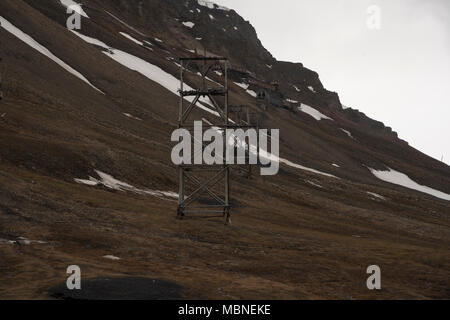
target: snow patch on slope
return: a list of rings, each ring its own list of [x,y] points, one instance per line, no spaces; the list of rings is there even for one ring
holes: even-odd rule
[[[388,167],[388,171],[377,170],[370,168],[368,168],[374,176],[375,175],[379,179],[390,183],[398,185],[424,193],[425,193],[444,200],[450,201],[450,195],[445,193],[417,183],[408,177],[407,175],[389,168]]]
[[[383,196],[379,195],[379,194],[367,191],[366,193],[371,196],[377,199],[384,200],[385,202],[386,198]]]
[[[249,86],[249,85],[245,83],[239,83],[235,82],[233,83],[240,87],[244,89],[245,91]]]
[[[97,179],[90,176],[88,180],[82,179],[74,179],[76,183],[92,186],[96,186],[101,185],[113,190],[122,191],[127,191],[138,194],[143,195],[149,195],[159,197],[178,198],[178,194],[172,192],[137,188],[131,185],[116,179],[112,176],[97,170],[94,170],[101,179]]]
[[[302,103],[300,107],[298,107],[298,110],[307,114],[311,116],[318,121],[323,120],[321,119],[326,119],[334,121],[333,119],[323,114],[317,110],[307,105],[303,104]]]
[[[112,255],[107,255],[103,256],[103,258],[115,261],[120,260],[120,258],[116,256]]]
[[[326,173],[310,168],[297,164],[285,159],[280,158],[279,161],[284,164],[294,168],[298,169],[325,176],[339,179],[339,178],[331,174]]]
[[[143,120],[139,118],[132,115],[128,113],[123,113],[123,115],[127,117],[135,120],[141,121]]]
[[[255,98],[257,97],[257,93],[255,91],[251,90],[246,90],[246,92],[250,95]]]
[[[315,89],[313,88],[315,87],[309,86],[308,87],[308,88],[311,92],[316,93]]]
[[[337,164],[334,164],[333,162],[332,166],[339,168],[341,167]]]
[[[255,91],[251,90],[248,89],[249,85],[250,84],[242,83],[232,82],[235,84],[246,91],[248,94],[255,98],[257,97],[257,93]],[[221,76],[221,73],[220,74]]]
[[[134,38],[128,34],[123,32],[119,32],[120,34],[130,40],[139,45],[143,46],[144,44],[144,43]]]
[[[136,39],[128,34],[123,32],[119,32],[120,34],[133,42],[151,51],[155,51],[153,49],[147,46],[142,42]],[[152,46],[154,45],[147,41],[144,41],[148,44]]]
[[[102,48],[109,49],[109,46],[108,46],[103,42],[99,40],[86,36],[74,30],[72,30],[70,31],[79,37],[86,42],[90,44],[91,44],[102,47]]]
[[[350,131],[349,133],[349,131],[342,128],[339,129],[350,137],[350,138],[355,139],[352,135]]]
[[[309,180],[305,180],[306,182],[307,183],[311,185],[319,188],[323,188],[322,186],[314,182]]]
[[[182,22],[183,25],[189,28],[193,28],[195,25],[195,23],[191,22],[187,21],[189,22]]]
[[[71,0],[59,0],[61,4],[67,8],[69,8],[76,12],[82,16],[89,18],[82,8],[81,5]]]
[[[216,9],[226,11],[230,11],[230,9],[226,7],[222,6],[220,6],[210,1],[204,0],[198,0],[198,4],[201,6],[208,7],[206,8],[212,9]]]
[[[84,76],[57,57],[46,48],[40,44],[27,34],[23,32],[8,21],[0,16],[0,23],[3,28],[31,47],[47,57],[56,63],[70,73],[81,80],[86,83],[99,92],[105,94],[89,82]]]

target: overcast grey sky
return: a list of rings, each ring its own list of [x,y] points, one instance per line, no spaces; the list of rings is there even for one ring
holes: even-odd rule
[[[214,0],[219,4],[235,10],[254,26],[263,45],[279,60],[301,62],[307,67],[318,72],[325,87],[330,90],[338,92],[343,104],[360,110],[375,119],[383,122],[398,132],[399,136],[421,151],[439,160],[444,156],[444,162],[450,163],[450,0],[235,0]],[[369,15],[366,11],[373,4],[381,9],[381,29],[368,29],[367,22]]]

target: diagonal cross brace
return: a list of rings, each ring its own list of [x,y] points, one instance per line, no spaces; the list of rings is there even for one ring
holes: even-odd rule
[[[204,189],[208,189],[219,182],[223,177],[220,177],[221,174],[225,172],[228,168],[228,166],[226,166],[219,171],[211,178],[204,183],[204,184],[199,186],[193,193],[186,198],[184,200],[180,205],[181,206],[186,206],[188,205],[197,199],[198,199]],[[221,179],[216,179],[219,177]]]
[[[200,97],[200,94],[197,94],[195,98],[191,103],[187,109],[185,111],[182,116],[182,122],[186,121],[186,120],[190,113],[197,103]]]
[[[225,205],[225,204],[224,200],[223,200],[208,188],[205,188],[205,191],[212,197],[217,200],[217,202],[221,204],[221,205]],[[195,176],[191,176],[186,174],[186,177],[193,182],[198,186],[201,187],[201,183]]]

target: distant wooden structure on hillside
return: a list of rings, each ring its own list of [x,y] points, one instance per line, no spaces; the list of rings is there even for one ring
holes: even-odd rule
[[[279,107],[284,107],[284,98],[282,94],[279,90],[279,86],[277,82],[266,83],[262,81],[256,80],[251,80],[250,83],[251,85],[256,87],[257,99],[261,104],[261,109],[266,110],[268,105]]]

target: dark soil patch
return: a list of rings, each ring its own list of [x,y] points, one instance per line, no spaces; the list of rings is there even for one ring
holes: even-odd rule
[[[52,287],[48,292],[50,297],[63,300],[178,300],[181,296],[181,292],[183,288],[179,285],[171,282],[146,278],[98,278],[81,280],[81,290],[69,290],[65,283]]]

